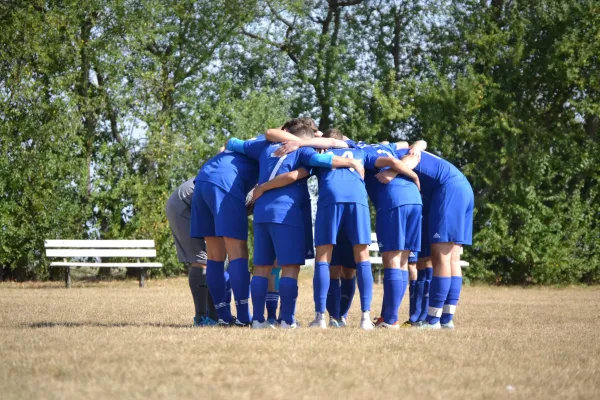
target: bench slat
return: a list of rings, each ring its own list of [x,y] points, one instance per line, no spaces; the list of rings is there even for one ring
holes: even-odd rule
[[[156,249],[46,249],[46,257],[139,257],[156,257]]]
[[[93,267],[127,267],[154,268],[158,268],[162,267],[162,263],[107,263],[85,262],[53,262],[49,265],[52,267],[57,266],[55,267],[64,266],[62,267],[70,266]]]
[[[154,240],[45,240],[45,248],[154,248]]]

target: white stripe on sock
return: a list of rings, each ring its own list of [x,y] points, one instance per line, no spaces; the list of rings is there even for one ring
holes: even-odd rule
[[[228,305],[226,304],[228,303],[222,302],[224,303],[215,304],[215,308],[218,309],[222,308]]]
[[[438,318],[441,317],[443,310],[442,308],[431,307],[431,305],[428,310],[428,315],[434,317]]]
[[[456,306],[457,305],[444,305],[443,309],[443,313],[448,314],[455,314]]]

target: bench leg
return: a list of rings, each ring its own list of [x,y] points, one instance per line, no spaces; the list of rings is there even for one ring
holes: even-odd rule
[[[145,269],[143,268],[139,268],[140,270],[139,286],[140,288],[144,288],[145,286]]]
[[[71,280],[70,267],[66,267],[65,276],[65,282],[66,288],[71,288]]]

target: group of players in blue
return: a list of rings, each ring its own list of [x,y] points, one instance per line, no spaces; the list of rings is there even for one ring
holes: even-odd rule
[[[321,135],[311,119],[292,119],[280,128],[246,141],[233,138],[228,141],[224,150],[206,162],[196,177],[191,207],[191,238],[204,238],[206,245],[206,282],[218,316],[218,326],[250,326],[256,329],[293,329],[298,326],[295,317],[299,270],[307,258],[316,258],[313,282],[315,317],[308,327],[321,328],[344,326],[357,283],[362,314],[359,326],[363,329],[384,328],[400,328],[398,310],[406,289],[410,287],[410,317],[404,325],[433,329],[454,327],[452,320],[462,285],[460,255],[462,246],[472,244],[473,190],[464,175],[450,163],[425,151],[426,144],[420,141],[409,147],[406,142],[374,144],[356,143],[332,128]],[[373,322],[371,315],[373,276],[369,253],[371,230],[369,197],[376,211],[376,233],[384,268],[382,314]],[[254,239],[254,270],[251,278],[248,266],[248,224],[246,198],[252,195]],[[314,253],[311,204],[307,180],[312,175],[317,177],[319,187],[314,235]],[[229,283],[235,299],[237,317],[233,317],[227,300]],[[409,257],[420,259],[409,276]],[[278,296],[281,304],[279,318],[275,316]],[[225,274],[226,257],[230,264]],[[329,313],[329,324],[324,318]]]

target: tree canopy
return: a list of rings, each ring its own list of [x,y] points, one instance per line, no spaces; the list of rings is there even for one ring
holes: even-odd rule
[[[43,239],[154,238],[165,275],[181,273],[164,212],[165,202],[174,188],[196,174],[203,162],[212,156],[228,137],[249,138],[294,116],[312,116],[323,130],[334,125],[355,140],[426,139],[431,150],[458,166],[472,183],[476,198],[474,246],[466,249],[470,278],[502,283],[560,283],[597,282],[600,278],[600,143],[598,135],[600,124],[600,3],[596,0],[491,1],[355,0],[172,0],[12,1],[0,3],[0,266],[4,276],[22,279],[52,277],[43,249]]]

